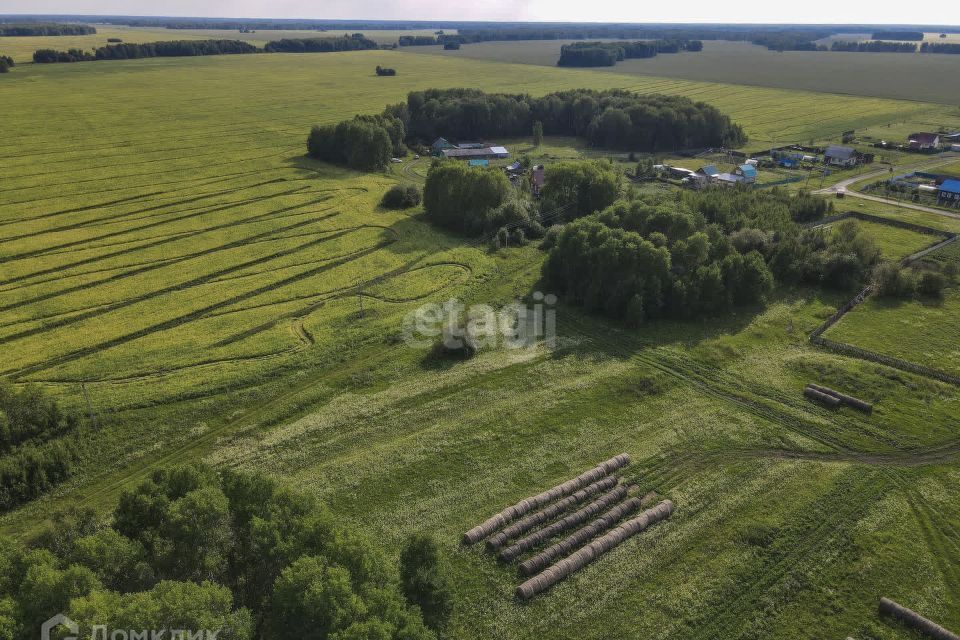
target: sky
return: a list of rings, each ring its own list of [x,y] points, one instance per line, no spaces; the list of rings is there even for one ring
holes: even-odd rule
[[[872,0],[735,0],[685,0],[673,2],[658,0],[485,0],[474,2],[456,2],[448,0],[67,0],[0,0],[0,13],[134,15],[335,19],[539,21],[616,22],[818,23],[925,24],[960,25],[960,3],[955,0],[929,0],[918,5]]]

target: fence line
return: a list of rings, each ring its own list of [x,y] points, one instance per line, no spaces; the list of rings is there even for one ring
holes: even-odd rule
[[[955,376],[926,366],[871,351],[845,343],[837,342],[824,338],[823,334],[854,308],[865,301],[873,291],[873,285],[868,285],[852,299],[839,308],[836,312],[809,335],[809,339],[812,344],[825,348],[839,354],[874,362],[950,384],[960,386],[960,377]],[[906,266],[960,239],[960,235],[938,230],[931,230],[939,235],[947,236],[946,240],[941,241],[904,259],[901,264]],[[875,218],[859,212],[850,212],[834,218],[857,217]],[[894,221],[907,228],[913,227],[926,228],[919,225],[898,221]],[[884,218],[878,218],[884,222],[889,222]]]

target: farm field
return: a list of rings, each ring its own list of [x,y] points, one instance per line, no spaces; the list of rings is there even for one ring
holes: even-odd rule
[[[922,100],[947,104],[960,103],[960,90],[955,83],[943,83],[941,78],[953,76],[960,71],[960,62],[955,55],[941,55],[817,52],[778,52],[744,42],[704,41],[703,53],[662,54],[654,58],[624,60],[615,66],[591,69],[595,72],[659,77],[746,85],[909,100]],[[414,47],[418,53],[550,66],[556,66],[563,41],[490,42],[465,45],[458,51],[445,51],[440,47]]]
[[[304,140],[310,125],[378,111],[413,89],[470,85],[490,91],[548,92],[587,85],[673,93],[710,101],[742,123],[756,140],[819,138],[844,129],[952,113],[939,105],[547,68],[531,76],[529,66],[386,51],[339,54],[239,56],[20,67],[1,80],[0,103],[9,132],[0,142],[5,174],[0,185],[0,375],[20,383],[34,381],[73,408],[84,408],[83,384],[100,421],[76,476],[51,494],[0,518],[0,532],[21,535],[35,531],[51,512],[72,504],[109,510],[120,492],[159,467],[204,460],[225,468],[258,469],[317,495],[393,557],[410,532],[434,532],[451,569],[457,604],[449,636],[460,639],[752,638],[847,637],[906,640],[912,636],[875,613],[878,596],[897,598],[950,627],[960,628],[957,388],[812,348],[807,337],[846,297],[799,288],[777,290],[764,309],[744,309],[721,322],[653,323],[631,330],[560,305],[558,348],[490,349],[461,364],[437,362],[401,339],[402,318],[416,306],[450,297],[500,306],[537,289],[543,254],[535,246],[497,251],[433,229],[418,213],[385,211],[376,204],[389,184],[421,178],[427,159],[364,175],[304,159]],[[675,515],[523,607],[512,598],[517,576],[478,548],[460,546],[461,532],[510,503],[560,482],[623,450],[634,457],[624,477],[678,504]],[[814,380],[878,403],[872,415],[829,410],[802,399],[803,385]],[[548,159],[580,156],[576,142],[550,138],[539,152]],[[889,251],[906,251],[922,239],[882,228]],[[374,76],[376,63],[398,68],[395,79]],[[960,222],[943,218],[938,223],[960,231]]]
[[[97,30],[97,34],[73,36],[0,37],[0,53],[11,56],[17,62],[31,62],[34,51],[44,48],[63,50],[74,48],[89,50],[108,45],[108,38],[121,38],[124,42],[137,43],[177,40],[196,40],[219,39],[242,40],[261,47],[267,42],[284,38],[316,38],[341,36],[355,31],[332,30],[328,31],[304,30],[264,30],[251,33],[241,33],[237,30],[173,29],[116,25],[92,24]],[[433,35],[433,30],[366,30],[363,34],[380,44],[394,44],[401,35]],[[457,30],[446,30],[455,34]]]

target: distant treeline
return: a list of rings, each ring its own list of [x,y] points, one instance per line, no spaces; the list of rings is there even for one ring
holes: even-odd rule
[[[744,28],[740,29],[728,26],[688,26],[624,25],[620,24],[600,25],[543,26],[472,28],[468,26],[460,28],[458,33],[463,42],[530,40],[583,40],[594,39],[699,40],[717,40],[750,41],[770,37],[788,37],[810,41],[829,36],[837,31],[822,27],[808,28],[772,28],[768,29]]]
[[[70,49],[66,51],[58,51],[50,49],[37,50],[32,57],[35,63],[45,63],[72,62],[162,57],[198,56],[259,53],[258,48],[246,42],[235,40],[200,40],[192,41],[182,40],[139,44],[127,43],[108,45],[89,52],[78,49]]]
[[[676,53],[682,50],[701,51],[703,46],[701,41],[656,40],[652,41],[618,42],[578,42],[561,46],[561,55],[557,66],[572,67],[585,67],[614,66],[617,62],[625,59],[644,58],[651,58],[661,53]]]
[[[746,136],[741,127],[711,105],[676,96],[640,95],[624,90],[597,91],[581,89],[559,92],[540,97],[515,94],[489,94],[473,89],[433,89],[409,93],[407,104],[389,108],[406,123],[408,137],[418,141],[429,142],[440,136],[463,140],[529,136],[534,122],[541,122],[545,134],[585,137],[593,146],[641,151],[664,150],[703,147],[740,146],[746,142]]]
[[[956,54],[960,54],[960,44],[954,43],[935,43],[925,42],[921,44],[920,51],[924,53]]]
[[[754,38],[750,41],[755,45],[764,46],[771,51],[825,51],[829,49],[824,45],[819,45],[810,39],[809,35],[805,34],[795,34],[785,33],[783,34],[771,34]]]
[[[889,40],[912,41],[922,41],[924,38],[924,32],[908,31],[898,31],[890,30],[888,31],[879,31],[872,34],[872,40]]]
[[[360,32],[348,36],[325,38],[285,39],[268,42],[263,49],[269,53],[277,52],[292,53],[332,52],[362,50],[376,49],[380,46],[374,41],[365,37]]]
[[[906,42],[872,41],[862,42],[841,42],[837,41],[832,44],[831,51],[852,52],[875,52],[898,53],[915,53],[918,49],[916,43]]]
[[[86,25],[64,24],[45,24],[0,24],[0,37],[35,36],[59,36],[90,35],[98,33],[95,27]]]

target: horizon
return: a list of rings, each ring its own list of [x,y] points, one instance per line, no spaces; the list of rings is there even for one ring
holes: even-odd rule
[[[0,16],[46,16],[168,18],[187,18],[237,20],[279,20],[421,22],[495,22],[668,25],[795,25],[826,26],[897,25],[908,26],[931,25],[954,27],[960,26],[960,4],[938,0],[929,5],[924,15],[942,17],[943,23],[916,22],[917,12],[910,6],[885,7],[874,20],[863,20],[877,9],[865,0],[861,0],[840,4],[827,0],[812,0],[802,6],[748,0],[732,7],[699,0],[693,0],[682,5],[641,7],[619,0],[585,6],[581,3],[563,2],[495,0],[471,7],[454,7],[439,0],[410,0],[400,3],[377,0],[332,0],[324,5],[322,16],[316,15],[314,6],[302,0],[282,0],[278,2],[259,0],[216,0],[200,3],[178,0],[158,4],[137,0],[90,0],[78,8],[76,3],[59,0],[6,0]],[[810,21],[810,16],[830,16],[830,20]]]

